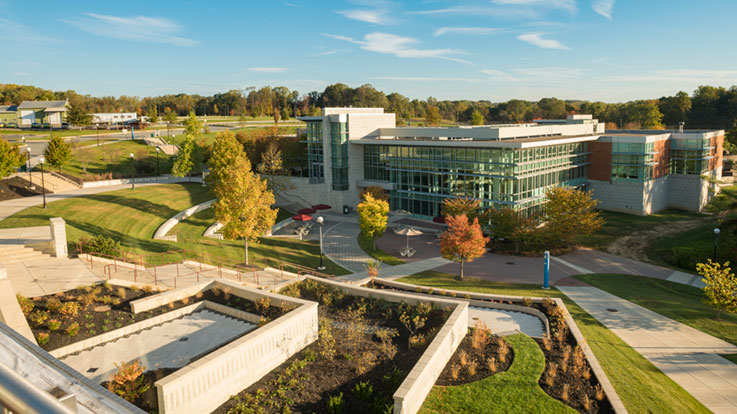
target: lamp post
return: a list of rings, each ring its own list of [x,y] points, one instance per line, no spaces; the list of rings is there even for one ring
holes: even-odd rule
[[[29,176],[30,188],[33,189],[34,189],[33,183],[32,181],[31,162],[31,151],[30,147],[27,147],[26,149],[28,161],[28,168]]]
[[[43,204],[43,208],[46,208],[46,198],[45,191],[44,170],[44,166],[45,158],[41,157],[39,160],[41,166],[42,184]]]
[[[130,152],[129,156],[131,160],[131,189],[133,190],[135,189],[134,178],[135,167],[134,158],[134,154]]]
[[[316,220],[320,227],[319,228],[320,234],[319,232],[320,240],[320,264],[317,269],[321,271],[325,271],[325,267],[323,263],[323,255],[322,234],[322,230],[324,222],[324,218],[320,215]]]
[[[715,237],[714,242],[714,250],[713,259],[716,263],[717,258],[718,238],[720,233],[720,229],[718,228],[713,229]]]
[[[156,152],[157,156],[156,157],[157,171],[157,175],[161,175],[160,171],[159,158],[160,148],[158,147],[156,147]]]

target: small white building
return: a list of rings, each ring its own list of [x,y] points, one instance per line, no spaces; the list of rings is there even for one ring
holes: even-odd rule
[[[129,113],[92,113],[92,123],[100,125],[113,125],[128,124],[136,121],[138,116],[136,112]]]

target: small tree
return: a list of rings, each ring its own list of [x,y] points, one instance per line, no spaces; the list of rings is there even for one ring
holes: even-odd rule
[[[484,121],[484,117],[478,109],[474,109],[471,115],[471,124],[474,125],[483,125]]]
[[[498,209],[494,209],[490,211],[490,231],[494,238],[498,239],[501,238],[514,242],[516,247],[516,251],[520,251],[521,246],[526,236],[536,228],[536,220],[532,217],[527,217],[520,211],[505,207]]]
[[[357,209],[359,216],[359,227],[364,235],[372,239],[374,249],[376,249],[376,239],[382,236],[386,229],[389,210],[389,206],[388,201],[376,199],[369,194],[366,194],[362,203],[358,204]]]
[[[115,364],[118,370],[112,377],[108,385],[108,389],[126,400],[130,402],[134,402],[146,392],[151,387],[145,381],[143,374],[145,370],[138,359],[129,363],[124,362],[119,365]]]
[[[72,157],[71,146],[58,136],[54,136],[49,142],[44,152],[45,159],[51,165],[58,168],[60,172],[62,168]]]
[[[288,181],[282,176],[283,172],[283,157],[282,152],[275,142],[270,142],[261,157],[261,162],[257,168],[258,172],[266,178],[270,191],[279,191],[292,188],[291,187]]]
[[[732,273],[728,262],[721,264],[707,259],[707,263],[698,263],[696,267],[699,274],[704,277],[702,279],[706,286],[702,289],[705,295],[704,302],[717,310],[717,319],[721,321],[720,316],[722,311],[729,313],[737,313],[737,277]]]
[[[591,193],[581,190],[556,187],[546,193],[547,201],[543,208],[543,214],[545,222],[544,232],[548,241],[556,240],[564,246],[570,246],[581,237],[589,235],[601,228],[605,222],[599,212],[594,209],[599,202],[592,198]]]
[[[464,262],[469,262],[481,256],[485,253],[485,247],[489,240],[489,238],[484,237],[477,219],[470,223],[466,215],[461,213],[461,215],[445,217],[448,228],[442,235],[440,240],[441,248],[441,253],[445,259],[460,262],[460,269],[459,280],[463,280],[464,272]]]
[[[262,179],[252,172],[251,165],[242,148],[231,132],[216,135],[210,160],[210,173],[208,180],[212,187],[217,200],[214,206],[216,220],[223,224],[221,232],[226,239],[233,240],[243,237],[244,243],[245,264],[248,264],[248,246],[249,240],[256,240],[273,226],[277,215],[277,210],[270,208],[275,200],[272,192],[268,189],[266,181]]]
[[[4,139],[0,139],[0,177],[5,177],[13,173],[21,166],[25,163],[25,158],[23,154],[22,155],[18,144],[10,143]]]
[[[194,137],[188,134],[187,134],[183,143],[179,150],[171,171],[171,175],[175,177],[182,177],[189,176],[194,166],[193,160],[194,144]]]
[[[167,134],[170,138],[171,136],[171,124],[176,121],[177,117],[176,113],[173,111],[168,107],[166,107],[164,111],[163,120],[168,123],[167,124]]]
[[[76,105],[72,105],[67,113],[66,117],[66,121],[70,124],[80,126],[86,126],[92,124],[92,115],[83,110],[80,106]]]
[[[467,197],[456,197],[452,198],[448,198],[444,200],[441,209],[441,213],[444,217],[464,215],[468,218],[469,222],[477,219],[486,226],[488,224],[490,212],[487,210],[482,210],[480,206],[480,200]]]
[[[154,104],[149,110],[146,115],[151,123],[154,124],[158,123],[159,119],[158,110],[157,108]]]
[[[426,122],[430,125],[435,126],[439,124],[441,120],[440,112],[438,107],[433,105],[429,105],[426,110]]]
[[[361,200],[365,200],[365,196],[368,194],[372,196],[374,199],[388,201],[389,199],[389,195],[386,190],[381,187],[377,186],[368,186],[362,190],[359,196]]]

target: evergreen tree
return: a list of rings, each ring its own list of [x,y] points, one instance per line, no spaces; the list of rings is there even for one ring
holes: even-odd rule
[[[0,139],[0,177],[5,177],[13,173],[21,166],[25,163],[25,157],[20,151],[19,144],[10,143],[4,139]]]
[[[61,173],[61,171],[63,166],[71,159],[72,155],[71,146],[58,136],[54,136],[48,143],[44,153],[47,163],[58,168]]]

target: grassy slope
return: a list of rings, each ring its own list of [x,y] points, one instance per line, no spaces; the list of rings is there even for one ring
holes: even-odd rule
[[[80,238],[102,234],[118,240],[127,252],[148,257],[150,263],[159,264],[159,255],[152,254],[182,249],[188,249],[212,256],[226,257],[234,262],[243,262],[243,243],[202,238],[203,231],[215,220],[211,209],[191,217],[174,229],[181,241],[177,243],[152,240],[153,234],[162,223],[179,212],[193,205],[212,199],[207,188],[195,183],[185,183],[140,187],[134,190],[128,189],[57,201],[48,204],[48,208],[32,207],[22,211],[0,222],[0,228],[47,225],[50,217],[61,217],[66,220],[68,240],[72,243]],[[264,259],[269,258],[271,266],[283,261],[315,267],[319,264],[319,247],[316,243],[304,241],[266,238],[250,246],[249,253],[253,263],[263,265]],[[345,273],[342,269],[328,261],[328,270],[332,273]]]
[[[615,389],[630,413],[710,413],[707,409],[648,361],[576,304],[556,290],[545,291],[539,288],[527,285],[499,283],[477,280],[469,278],[461,282],[455,280],[453,275],[436,272],[425,272],[400,279],[399,281],[449,289],[522,296],[550,296],[563,298],[569,311],[584,335]],[[489,407],[490,412],[499,407]]]
[[[137,159],[145,158],[153,169],[152,174],[156,176],[156,154],[155,147],[146,145],[141,141],[123,141],[97,147],[79,148],[74,151],[72,159],[62,170],[67,173],[82,178],[84,176],[81,159],[88,158],[87,170],[88,176],[92,174],[101,174],[110,172],[119,174],[124,177],[129,177],[131,173],[131,162],[128,154],[133,153]],[[161,173],[166,174],[170,172],[172,164],[172,158],[164,154],[160,154],[159,158]]]
[[[361,248],[369,255],[375,259],[385,264],[392,266],[402,264],[405,262],[400,259],[394,257],[385,252],[379,248],[374,249],[373,242],[372,240],[361,233],[359,233],[358,238],[358,242]]]
[[[576,411],[546,394],[538,385],[538,380],[545,367],[545,358],[537,343],[527,336],[519,334],[505,337],[514,350],[514,361],[509,370],[472,383],[459,386],[435,386],[425,401],[420,414],[449,413],[485,413],[489,412],[500,413],[576,413]]]
[[[737,345],[737,314],[722,314],[721,321],[715,320],[716,312],[702,302],[703,295],[700,289],[663,280],[631,275],[582,275],[574,277],[584,282],[670,318],[731,343]]]

